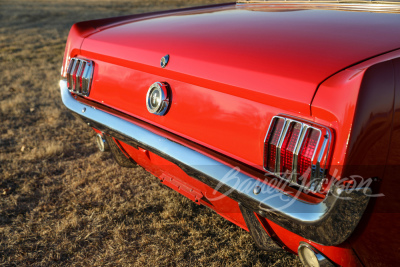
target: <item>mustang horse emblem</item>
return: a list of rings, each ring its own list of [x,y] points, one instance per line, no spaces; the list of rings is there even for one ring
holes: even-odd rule
[[[167,56],[162,57],[160,63],[161,67],[164,68],[165,68],[169,61],[169,55],[165,55]]]

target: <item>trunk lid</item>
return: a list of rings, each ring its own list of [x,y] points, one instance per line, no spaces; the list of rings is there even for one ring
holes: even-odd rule
[[[209,9],[198,9],[137,21],[102,29],[85,39],[81,47],[81,55],[96,61],[95,74],[90,98],[169,130],[250,164],[262,165],[264,139],[271,117],[280,113],[284,113],[306,117],[310,116],[310,103],[319,84],[329,76],[351,65],[377,55],[397,48],[400,41],[400,34],[396,34],[400,23],[400,15],[394,14],[324,10],[305,10],[274,8],[255,8],[251,6],[232,5]],[[147,90],[152,83],[164,80],[171,85],[172,93],[171,108],[165,116],[157,116],[147,111],[145,101]],[[160,59],[169,53],[171,59],[165,69],[160,67]]]

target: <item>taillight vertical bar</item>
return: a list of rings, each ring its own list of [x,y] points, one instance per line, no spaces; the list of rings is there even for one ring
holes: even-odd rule
[[[286,167],[287,149],[286,149],[291,139],[293,127],[294,123],[292,121],[290,124],[289,122],[288,128],[284,137],[283,136],[283,140],[280,153],[280,167],[279,165],[281,176],[284,177],[285,175]]]
[[[73,58],[72,60],[71,58],[69,65],[67,73],[67,85],[70,90],[73,88],[73,75],[77,62],[77,60]]]
[[[283,128],[283,132],[282,130],[281,135],[277,146],[276,147],[276,161],[275,172],[278,176],[282,176],[280,174],[281,167],[280,169],[281,159],[281,157],[280,159],[282,145],[285,139],[285,135],[286,136],[290,125],[292,121],[288,119],[286,119]]]
[[[80,61],[80,63],[78,69],[76,73],[76,83],[75,88],[76,92],[80,93],[82,89],[81,84],[81,79],[80,79],[82,75],[83,70],[85,63],[84,61]]]
[[[310,127],[307,125],[303,125],[301,132],[299,141],[296,148],[295,152],[293,156],[293,164],[292,171],[291,182],[296,183],[297,183],[297,179],[298,161],[298,156],[304,140],[307,130]]]
[[[317,151],[318,147],[321,137],[321,131],[313,127],[309,127],[305,135],[305,138],[302,145],[299,153],[298,162],[298,168],[299,174],[302,179],[299,184],[309,187],[311,183],[313,174],[315,171],[314,158]]]
[[[319,179],[323,179],[324,177],[324,168],[321,169],[321,163],[325,154],[326,155],[329,153],[324,151],[327,150],[327,147],[330,136],[328,132],[327,131],[323,137],[324,138],[322,146],[317,160],[315,172],[312,176],[312,180]]]
[[[72,89],[74,92],[77,91],[76,88],[76,76],[79,69],[79,67],[81,62],[78,58],[75,62],[76,62],[72,73],[72,81],[73,79],[72,85]]]
[[[280,165],[282,176],[283,178],[291,180],[291,178],[293,171],[293,162],[294,154],[299,142],[301,135],[301,131],[303,127],[302,123],[295,121],[291,121],[286,135],[281,148],[281,158]]]
[[[276,116],[272,120],[265,140],[264,141],[264,169],[274,174],[275,174],[277,165],[277,156],[280,154],[276,154],[279,150],[277,148],[280,142],[283,132],[285,128],[286,119],[281,117]]]
[[[84,72],[82,75],[82,94],[86,96],[90,93],[89,92],[90,84],[93,73],[93,65],[91,62],[87,62],[86,65]]]

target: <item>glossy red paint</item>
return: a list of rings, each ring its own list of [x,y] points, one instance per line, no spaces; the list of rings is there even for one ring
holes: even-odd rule
[[[364,74],[357,101],[355,115],[348,146],[348,153],[343,175],[349,175],[356,174],[365,178],[374,177],[382,177],[385,169],[392,131],[394,95],[394,69],[392,61],[387,61],[375,65],[368,68]]]
[[[114,65],[98,60],[92,85],[93,89],[89,98],[108,106],[112,107],[172,132],[234,158],[262,169],[263,161],[263,142],[269,126],[270,118],[280,112],[280,109],[266,106],[260,103],[232,95],[201,87],[168,78]],[[146,96],[149,86],[156,81],[164,81],[170,85],[172,98],[169,111],[166,116],[158,116],[148,112],[146,106]]]
[[[181,13],[187,11],[192,11],[192,8],[184,8],[182,9],[161,11],[143,14],[139,14],[117,17],[89,21],[85,21],[74,24],[70,30],[67,41],[63,61],[61,72],[61,76],[64,77],[66,76],[67,66],[70,59],[76,55],[80,54],[80,50],[83,40],[89,36],[95,33],[108,28],[114,27],[128,23],[141,20],[146,19],[156,18],[161,16],[172,15],[178,12]],[[222,9],[234,5],[232,2],[227,4],[221,4],[209,6],[205,6],[201,8],[203,10],[219,8]]]
[[[399,162],[398,154],[399,150],[397,134],[398,117],[400,73],[399,61],[400,51],[394,51],[356,65],[330,78],[321,85],[312,105],[312,115],[321,118],[326,118],[330,121],[334,122],[332,126],[340,133],[351,131],[347,136],[339,134],[336,145],[334,163],[340,166],[345,166],[342,176],[359,175],[365,178],[377,177],[378,181],[372,184],[374,194],[383,193],[384,197],[372,198],[369,207],[360,224],[349,241],[357,254],[362,259],[364,266],[389,266],[400,261],[399,255],[399,232],[393,228],[392,222],[399,220],[400,201],[396,187]],[[333,101],[327,102],[326,98]],[[393,104],[395,112],[393,116]]]
[[[310,104],[319,83],[335,72],[369,57],[394,49],[400,40],[388,36],[400,21],[400,17],[391,14],[344,12],[321,10],[275,10],[253,11],[231,5],[210,9],[198,9],[173,16],[166,16],[129,22],[117,27],[105,28],[85,39],[81,48],[81,56],[96,60],[97,65],[92,86],[97,88],[91,92],[90,98],[137,117],[247,163],[262,168],[262,147],[266,131],[271,117],[282,112],[314,121],[310,114]],[[144,99],[148,88],[153,82],[162,80],[171,84],[173,98],[169,114],[163,117],[155,116],[147,112]],[[168,52],[172,57],[166,69],[159,68],[160,58]],[[383,41],[369,47],[362,44],[371,43],[377,38]],[[239,39],[235,37],[238,30],[246,36]],[[274,27],[253,27],[257,25],[274,25]],[[375,25],[374,20],[381,20],[381,25]],[[340,132],[347,136],[349,129]]]
[[[155,126],[167,136],[176,135],[177,142],[198,144],[203,152],[215,151],[215,157],[233,166],[237,161],[257,177],[262,169],[264,140],[271,118],[279,114],[287,114],[330,127],[336,135],[329,174],[338,178],[353,173],[345,166],[375,163],[379,167],[374,169],[384,181],[377,189],[390,196],[373,201],[370,208],[374,213],[365,216],[362,222],[369,224],[358,228],[349,241],[339,246],[329,247],[310,242],[266,219],[260,218],[270,235],[281,242],[290,251],[296,253],[300,241],[308,242],[338,264],[345,266],[360,266],[356,253],[365,264],[375,266],[384,261],[384,255],[388,264],[398,261],[399,236],[397,231],[383,232],[392,226],[388,220],[399,219],[399,207],[391,204],[400,202],[395,191],[395,176],[398,172],[399,143],[396,138],[400,128],[400,96],[399,81],[390,80],[390,68],[400,78],[400,63],[389,61],[400,57],[400,35],[396,34],[400,20],[400,15],[363,12],[348,12],[328,10],[303,10],[272,8],[250,9],[230,4],[204,8],[189,9],[179,13],[169,12],[81,23],[72,27],[67,44],[64,67],[69,57],[77,56],[93,60],[96,64],[91,94],[88,99]],[[182,194],[210,208],[244,229],[248,230],[237,203],[226,196],[210,202],[210,199],[223,196],[211,188],[186,174],[177,166],[158,156],[140,148],[135,148],[121,142],[124,150],[137,162],[157,177],[179,180],[169,187],[183,185]],[[156,81],[168,82],[172,92],[171,108],[165,117],[148,113],[145,103],[147,88]],[[383,78],[387,89],[396,84],[396,100],[394,108],[389,90],[384,94],[375,93],[380,84],[374,77]],[[160,68],[159,61],[165,54],[170,54],[171,60],[165,69]],[[379,112],[385,115],[386,121],[380,124],[371,123]],[[319,201],[315,197],[300,196],[309,201]],[[391,135],[391,118],[393,111],[395,120]],[[364,149],[373,142],[376,150]],[[372,94],[363,97],[367,86]],[[373,135],[365,134],[366,130],[376,131]],[[389,167],[385,167],[387,155],[389,155]],[[375,108],[369,106],[378,98]],[[375,162],[371,156],[380,153]],[[377,246],[386,252],[380,255]],[[369,171],[362,174],[367,176],[373,173]]]
[[[363,223],[350,241],[356,252],[364,261],[366,266],[388,266],[400,261],[400,241],[398,231],[392,222],[397,222],[400,218],[400,197],[396,186],[399,172],[400,138],[399,132],[400,120],[400,59],[384,62],[374,66],[370,71],[375,73],[369,78],[369,85],[379,83],[379,95],[376,94],[376,87],[368,87],[359,99],[370,100],[369,110],[371,114],[362,120],[365,131],[361,132],[353,131],[355,136],[353,147],[350,147],[358,160],[357,164],[364,164],[368,166],[367,171],[377,179],[373,186],[375,194],[382,193],[384,197],[373,198],[363,219]],[[373,144],[369,150],[365,151],[359,144],[364,139],[369,139],[366,141]],[[364,110],[360,110],[360,114],[369,114]],[[379,249],[375,246],[379,245]]]
[[[350,67],[326,79],[319,87],[313,100],[311,110],[316,122],[332,127],[336,133],[336,141],[334,149],[335,152],[332,161],[333,168],[330,170],[332,175],[339,177],[347,155],[348,143],[350,136],[352,126],[358,97],[360,89],[366,70],[371,67],[381,62],[392,60],[400,57],[400,51],[394,51],[376,57]],[[380,162],[378,165],[384,165],[384,162]],[[355,165],[360,163],[351,162]]]
[[[209,10],[195,10],[191,13],[185,13],[134,22],[103,30],[85,39],[82,45],[82,55],[120,66],[128,67],[226,93],[269,105],[306,114],[310,113],[301,104],[310,104],[317,85],[330,75],[344,68],[370,57],[399,47],[400,36],[393,35],[400,21],[400,17],[396,15],[364,12],[346,12],[323,10],[295,10],[267,9],[263,11],[239,8],[233,5],[229,8]],[[161,57],[170,53],[170,61],[165,69],[158,67]]]

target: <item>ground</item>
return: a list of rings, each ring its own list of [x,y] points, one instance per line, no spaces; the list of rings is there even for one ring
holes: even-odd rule
[[[90,266],[157,266],[161,265],[184,266],[277,266],[300,265],[296,257],[284,251],[270,251],[264,252],[257,250],[249,234],[208,209],[197,205],[159,183],[157,178],[149,174],[140,167],[133,169],[120,168],[108,153],[99,153],[94,143],[94,133],[71,115],[61,103],[58,84],[63,53],[68,32],[73,23],[78,21],[217,2],[196,0],[144,1],[72,0],[58,1],[0,0],[0,262],[0,266],[22,266],[26,265],[43,266],[53,265]]]

